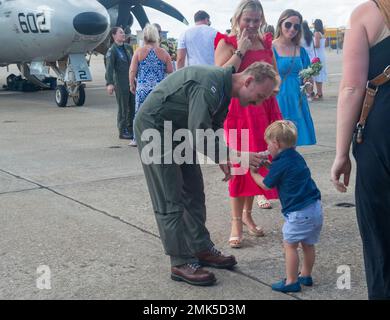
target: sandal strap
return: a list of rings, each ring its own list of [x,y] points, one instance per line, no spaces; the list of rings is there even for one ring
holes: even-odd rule
[[[241,221],[242,219],[242,217],[231,217],[232,221],[233,220]]]
[[[257,204],[261,207],[263,206],[267,206],[268,207],[272,205],[270,201],[267,199],[263,199],[261,198],[257,200]]]

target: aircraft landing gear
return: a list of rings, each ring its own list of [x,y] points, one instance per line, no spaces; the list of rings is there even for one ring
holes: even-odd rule
[[[66,107],[69,98],[70,96],[76,106],[83,106],[85,102],[86,98],[85,86],[84,82],[92,80],[88,64],[85,57],[85,54],[72,54],[67,57],[55,63],[50,64],[50,66],[57,75],[59,80],[64,84],[57,86],[55,96],[56,104],[60,107]]]
[[[73,96],[73,100],[76,106],[80,106],[84,105],[86,97],[85,92],[85,85],[83,84],[81,84],[76,91],[77,91],[76,95]]]
[[[66,107],[68,99],[68,93],[67,88],[63,85],[58,85],[55,91],[55,99],[57,106],[62,107]]]
[[[55,100],[58,107],[66,107],[67,105],[68,99],[70,96],[73,100],[73,101],[76,106],[83,106],[85,102],[86,98],[85,89],[85,85],[81,83],[76,85],[72,86],[61,85],[57,86],[55,93]]]

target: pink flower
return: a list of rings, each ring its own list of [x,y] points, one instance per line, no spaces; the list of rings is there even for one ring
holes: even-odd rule
[[[321,62],[319,58],[318,57],[314,57],[316,58],[313,58],[311,62],[312,64],[316,63],[320,63]]]

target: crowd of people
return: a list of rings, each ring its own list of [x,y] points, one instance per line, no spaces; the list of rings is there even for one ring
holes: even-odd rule
[[[156,129],[162,137],[174,135],[174,130],[187,129],[194,133],[197,129],[224,129],[227,159],[214,158],[225,175],[231,206],[230,248],[243,247],[243,226],[251,236],[262,237],[266,233],[252,218],[254,198],[261,209],[272,209],[272,200],[280,199],[284,218],[283,235],[286,264],[286,278],[272,285],[273,291],[296,292],[303,286],[313,286],[312,272],[315,258],[314,245],[318,242],[322,225],[321,195],[302,156],[297,152],[295,146],[316,145],[315,127],[310,112],[309,101],[323,99],[323,83],[327,80],[324,29],[321,19],[314,20],[314,33],[298,11],[289,8],[280,14],[275,31],[267,25],[263,8],[259,0],[241,0],[232,16],[230,33],[221,33],[212,28],[209,14],[199,10],[194,17],[195,25],[180,36],[177,54],[177,71],[173,68],[170,55],[161,47],[159,31],[154,24],[144,27],[144,45],[132,53],[124,43],[123,30],[117,27],[112,32],[114,43],[107,55],[107,89],[110,95],[115,91],[118,103],[118,126],[120,139],[131,139],[129,146],[137,146],[141,156],[147,142],[140,138],[147,129]],[[223,255],[214,245],[205,224],[206,218],[205,195],[200,167],[198,163],[163,164],[167,153],[173,153],[173,146],[161,154],[161,163],[142,164],[165,253],[171,257],[171,279],[195,285],[211,285],[215,283],[215,275],[202,267],[232,268],[237,262],[234,256]],[[351,18],[351,28],[345,36],[344,70],[338,105],[338,122],[336,159],[332,169],[332,179],[339,191],[345,191],[350,175],[349,146],[362,103],[361,98],[367,81],[390,63],[389,23],[390,10],[385,0],[366,2],[355,10]],[[378,135],[390,129],[385,125],[384,104],[390,93],[388,82],[378,94],[378,104],[383,104],[383,110],[373,111],[364,133],[365,142],[355,147],[354,153],[358,163],[358,177],[356,193],[362,193],[357,202],[359,223],[364,245],[367,278],[370,298],[390,298],[390,273],[385,270],[389,263],[388,245],[390,240],[385,231],[390,225],[390,218],[386,194],[389,180],[388,173],[388,149]],[[323,67],[317,76],[303,79],[300,72],[310,66],[314,58],[319,58]],[[248,160],[245,174],[234,175],[231,170],[244,165],[242,161],[244,154]],[[299,258],[297,249],[300,244],[303,250],[303,263],[299,272]],[[365,173],[372,165],[378,172],[377,176]],[[164,121],[172,121],[171,131],[167,132]],[[382,197],[374,190],[373,185],[380,186]],[[358,20],[359,13],[368,18]],[[338,181],[344,174],[344,184]],[[354,41],[361,36],[365,41]],[[313,85],[302,87],[305,82]],[[376,129],[383,124],[383,131]],[[193,158],[198,157],[193,149]]]

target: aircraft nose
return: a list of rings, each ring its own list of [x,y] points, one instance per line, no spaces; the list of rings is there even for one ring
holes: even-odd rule
[[[85,35],[92,36],[98,35],[103,33],[107,30],[109,22],[107,18],[103,15],[99,13],[95,12],[85,12],[79,14],[74,18],[73,23],[75,30],[81,34]]]

